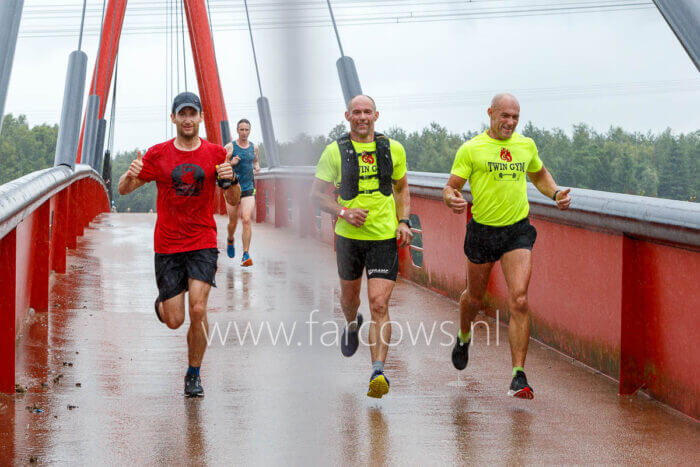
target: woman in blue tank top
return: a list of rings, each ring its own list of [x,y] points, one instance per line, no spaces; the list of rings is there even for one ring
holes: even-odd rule
[[[230,258],[235,258],[234,236],[239,216],[243,224],[242,240],[243,244],[243,255],[241,261],[242,266],[252,266],[253,262],[250,256],[249,251],[252,234],[252,218],[255,205],[255,194],[254,175],[260,171],[258,159],[258,148],[248,140],[250,132],[250,122],[246,119],[241,119],[237,124],[238,139],[227,145],[226,149],[232,151],[231,163],[241,184],[241,196],[240,205],[232,206],[227,203],[227,209],[229,218],[227,244],[227,253]]]

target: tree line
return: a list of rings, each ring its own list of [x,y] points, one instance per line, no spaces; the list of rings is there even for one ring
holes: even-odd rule
[[[528,123],[520,127],[520,133],[535,140],[540,157],[560,185],[597,190],[697,202],[697,196],[700,189],[700,130],[684,134],[675,134],[669,129],[658,134],[629,132],[616,126],[605,132],[599,132],[584,124],[574,125],[570,134],[561,129],[544,129]],[[10,114],[5,117],[0,138],[0,185],[30,172],[53,165],[58,125],[37,125],[30,129],[25,116],[14,117]],[[409,132],[397,127],[387,129],[384,134],[403,143],[406,150],[408,169],[415,171],[446,173],[450,171],[455,153],[461,144],[484,130],[455,133],[434,122],[421,130]],[[326,135],[299,134],[290,141],[278,143],[281,165],[315,165],[326,145],[335,140],[347,131],[345,123],[339,123]],[[112,161],[113,198],[117,211],[146,212],[155,208],[156,190],[155,184],[149,184],[124,198],[116,192],[117,180],[136,156],[136,149],[119,153]],[[260,155],[262,167],[266,165],[264,150],[261,146]]]

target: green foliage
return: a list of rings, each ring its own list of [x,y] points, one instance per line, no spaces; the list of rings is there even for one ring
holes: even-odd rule
[[[144,185],[128,195],[122,196],[118,193],[118,183],[119,179],[127,170],[132,161],[137,158],[137,149],[117,154],[112,160],[112,170],[113,202],[118,212],[147,212],[151,210],[156,211],[156,202],[157,190],[155,182],[151,182]]]
[[[7,114],[3,121],[3,127],[0,136],[0,185],[37,170],[52,167],[54,162],[55,150],[58,132],[58,125],[37,125],[30,129],[25,116],[21,115],[16,118],[11,114]]]

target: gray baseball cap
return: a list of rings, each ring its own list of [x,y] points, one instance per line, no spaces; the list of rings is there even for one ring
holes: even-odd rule
[[[199,112],[202,112],[202,107],[201,102],[199,98],[196,94],[189,92],[184,92],[177,95],[174,100],[172,106],[172,114],[176,114],[182,109],[186,107],[191,107],[195,109]]]

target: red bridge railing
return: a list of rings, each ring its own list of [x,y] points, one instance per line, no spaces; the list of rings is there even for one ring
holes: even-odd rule
[[[75,172],[65,165],[37,171],[0,186],[0,356],[0,392],[10,393],[15,391],[15,356],[16,342],[30,313],[44,313],[48,311],[50,272],[66,273],[66,248],[76,248],[77,237],[83,235],[83,230],[99,213],[109,211],[109,202],[106,188],[99,174],[88,166],[77,165]]]
[[[700,363],[700,321],[697,317],[700,299],[700,204],[578,189],[571,190],[573,199],[570,211],[560,211],[530,184],[528,191],[531,207],[530,219],[539,232],[533,258],[533,271],[529,293],[533,337],[617,380],[620,394],[632,394],[639,389],[695,418],[700,418],[700,379],[696,376]],[[401,252],[400,272],[404,277],[457,300],[465,285],[466,269],[462,247],[468,218],[452,214],[442,203],[441,193],[448,175],[409,172],[414,230],[414,244]],[[334,218],[311,207],[309,195],[314,172],[312,167],[287,167],[266,171],[258,177],[256,214],[258,223],[265,221],[332,244]],[[497,265],[489,286],[487,314],[493,317],[498,308],[502,319],[507,319],[507,289]],[[468,185],[464,196],[471,201]]]

